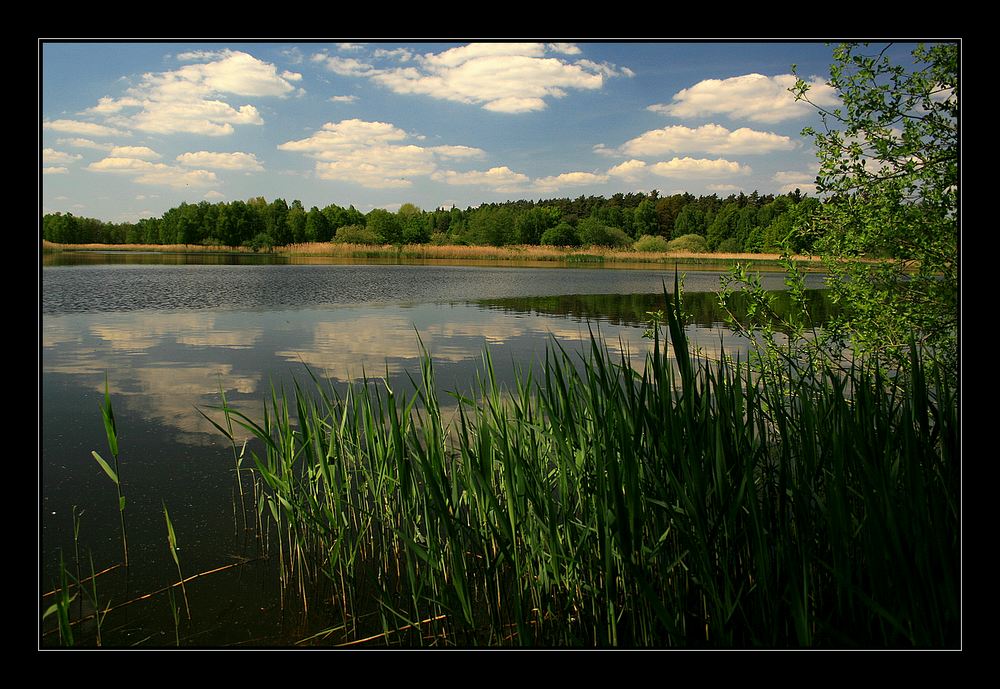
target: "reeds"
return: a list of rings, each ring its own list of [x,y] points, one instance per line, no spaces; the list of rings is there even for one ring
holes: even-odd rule
[[[754,254],[667,252],[645,252],[596,246],[587,248],[584,253],[579,248],[531,245],[510,245],[499,247],[484,245],[431,244],[379,245],[321,242],[311,242],[276,247],[273,253],[293,257],[325,257],[345,259],[427,260],[458,261],[524,261],[550,263],[653,263],[716,264],[725,265],[733,261],[751,262],[758,267],[778,267],[779,254]],[[133,251],[173,253],[254,253],[252,249],[245,247],[190,245],[116,244],[58,244],[43,240],[43,252],[72,251]],[[808,264],[818,262],[818,257],[803,255],[794,257],[794,261]],[[581,256],[586,256],[588,260],[581,260]]]
[[[666,308],[668,339],[657,341],[642,373],[635,373],[625,356],[616,359],[594,337],[587,356],[573,356],[553,344],[541,365],[522,370],[509,390],[498,383],[487,351],[476,399],[460,398],[456,422],[449,427],[442,419],[430,356],[424,351],[421,375],[406,395],[370,378],[339,396],[315,380],[307,389],[273,390],[259,423],[223,404],[224,413],[256,437],[252,458],[267,489],[260,494],[259,513],[268,515],[288,605],[333,600],[326,629],[310,637],[316,640],[409,645],[481,645],[772,648],[799,647],[955,648],[959,642],[959,475],[957,403],[953,393],[913,350],[913,384],[901,391],[859,360],[846,372],[815,367],[794,371],[782,386],[772,386],[736,361],[703,361],[689,354],[676,300]]]
[[[92,451],[92,456],[116,486],[122,539],[124,564],[128,568],[128,548],[125,515],[126,500],[121,478],[119,459],[118,432],[110,396],[108,380],[106,376],[104,400],[101,406],[102,416],[109,448],[114,464],[114,469],[96,451]]]
[[[163,503],[163,510],[167,532],[168,544],[171,556],[175,564],[177,570],[179,586],[181,586],[188,620],[192,618],[186,590],[185,581],[181,568],[178,553],[178,546],[175,532],[165,503]],[[173,610],[174,603],[172,595],[171,598],[171,605]]]

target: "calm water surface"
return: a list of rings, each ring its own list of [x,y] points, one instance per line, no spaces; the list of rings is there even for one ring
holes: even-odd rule
[[[177,581],[167,546],[162,506],[166,502],[176,529],[185,576],[255,556],[255,545],[234,521],[233,453],[219,433],[197,412],[219,404],[221,390],[233,405],[255,416],[270,389],[308,380],[309,370],[340,388],[366,374],[399,389],[407,386],[407,372],[418,373],[420,340],[434,359],[438,390],[470,391],[487,347],[502,381],[511,382],[514,368],[534,361],[554,338],[568,350],[589,342],[591,330],[616,351],[627,350],[638,368],[651,343],[642,337],[645,312],[662,307],[662,284],[673,285],[673,270],[640,270],[400,265],[95,265],[44,267],[42,278],[40,521],[41,591],[52,589],[61,551],[68,561],[74,552],[72,510],[82,511],[79,544],[85,563],[92,552],[97,571],[122,560],[114,486],[89,455],[94,449],[109,459],[99,408],[107,378],[118,423],[132,565],[126,579],[120,570],[99,578],[101,595],[117,604]],[[194,620],[182,629],[182,644],[207,646],[289,644],[315,631],[323,622],[282,611],[275,581],[258,562],[201,578],[187,586]],[[165,595],[130,605],[108,618],[107,644],[148,646],[173,645],[173,625]],[[721,273],[686,270],[684,285],[699,316],[687,332],[708,352],[736,352],[744,345],[729,335],[713,305]],[[781,289],[781,274],[765,274],[764,287]],[[820,288],[823,277],[812,274],[809,285]],[[51,634],[39,643],[57,643]]]

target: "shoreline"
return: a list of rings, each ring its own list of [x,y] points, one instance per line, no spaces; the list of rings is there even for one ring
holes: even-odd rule
[[[602,247],[580,248],[516,245],[502,247],[478,246],[412,244],[408,245],[374,245],[315,243],[287,245],[268,252],[256,252],[244,247],[189,245],[110,244],[57,244],[42,240],[42,253],[85,252],[201,253],[251,255],[257,253],[288,257],[306,257],[348,259],[384,259],[446,261],[488,261],[492,262],[515,261],[566,263],[570,264],[639,263],[660,264],[677,262],[685,265],[714,264],[729,262],[750,262],[761,266],[778,265],[781,256],[777,254],[663,252],[639,252],[631,250],[616,250]],[[815,256],[791,256],[796,263],[815,264],[819,267],[820,259]]]

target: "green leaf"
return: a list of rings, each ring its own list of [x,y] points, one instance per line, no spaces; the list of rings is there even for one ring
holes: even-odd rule
[[[118,451],[117,432],[115,419],[110,397],[108,380],[106,375],[106,380],[104,402],[101,407],[105,428],[110,450],[114,457],[118,456]]]
[[[163,508],[167,530],[168,541],[172,557],[179,568],[179,563],[177,553],[177,544],[175,532],[165,503],[163,503]]]
[[[92,451],[92,455],[94,458],[109,477],[114,481],[116,485],[120,483],[117,475],[113,469],[109,465],[96,451]]]

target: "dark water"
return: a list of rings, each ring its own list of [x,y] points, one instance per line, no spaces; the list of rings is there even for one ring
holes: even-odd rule
[[[674,270],[622,270],[583,268],[544,268],[396,265],[154,265],[100,265],[44,269],[42,301],[43,314],[174,309],[280,309],[357,304],[421,303],[561,295],[653,293],[661,291],[663,283],[672,289]],[[694,293],[717,291],[721,273],[713,271],[684,271],[684,290]],[[783,275],[768,272],[763,279],[765,289],[783,289]],[[809,276],[810,286],[821,287],[823,277],[815,274]]]
[[[221,394],[249,415],[256,415],[270,390],[309,379],[309,371],[341,388],[364,373],[398,389],[418,370],[421,341],[433,358],[439,390],[468,393],[487,347],[502,381],[512,380],[514,367],[535,360],[554,339],[569,350],[588,343],[592,332],[614,351],[627,350],[638,368],[651,343],[642,336],[647,312],[663,307],[662,286],[673,286],[674,271],[497,267],[381,265],[126,265],[44,267],[42,278],[41,447],[39,485],[40,591],[53,589],[60,555],[70,562],[74,557],[72,509],[81,512],[79,549],[88,574],[90,554],[98,571],[122,561],[115,488],[90,455],[94,449],[110,460],[99,409],[107,379],[119,429],[131,559],[127,581],[121,569],[99,578],[99,598],[115,605],[163,588],[178,579],[167,546],[163,504],[169,508],[186,577],[254,557],[258,550],[235,519],[232,449],[197,409],[215,417]],[[324,621],[282,610],[278,588],[265,563],[257,562],[203,577],[187,585],[194,619],[181,628],[183,645],[289,645],[322,627]],[[174,630],[166,595],[157,595],[117,610],[106,619],[105,644],[146,647],[174,644]],[[728,333],[714,304],[720,273],[686,271],[687,310],[696,316],[688,334],[707,354],[745,352],[745,344]],[[85,643],[93,643],[92,623],[79,628]],[[781,275],[764,276],[765,286],[781,288]],[[44,646],[58,643],[51,633],[39,640]],[[819,287],[821,276],[809,277]]]

